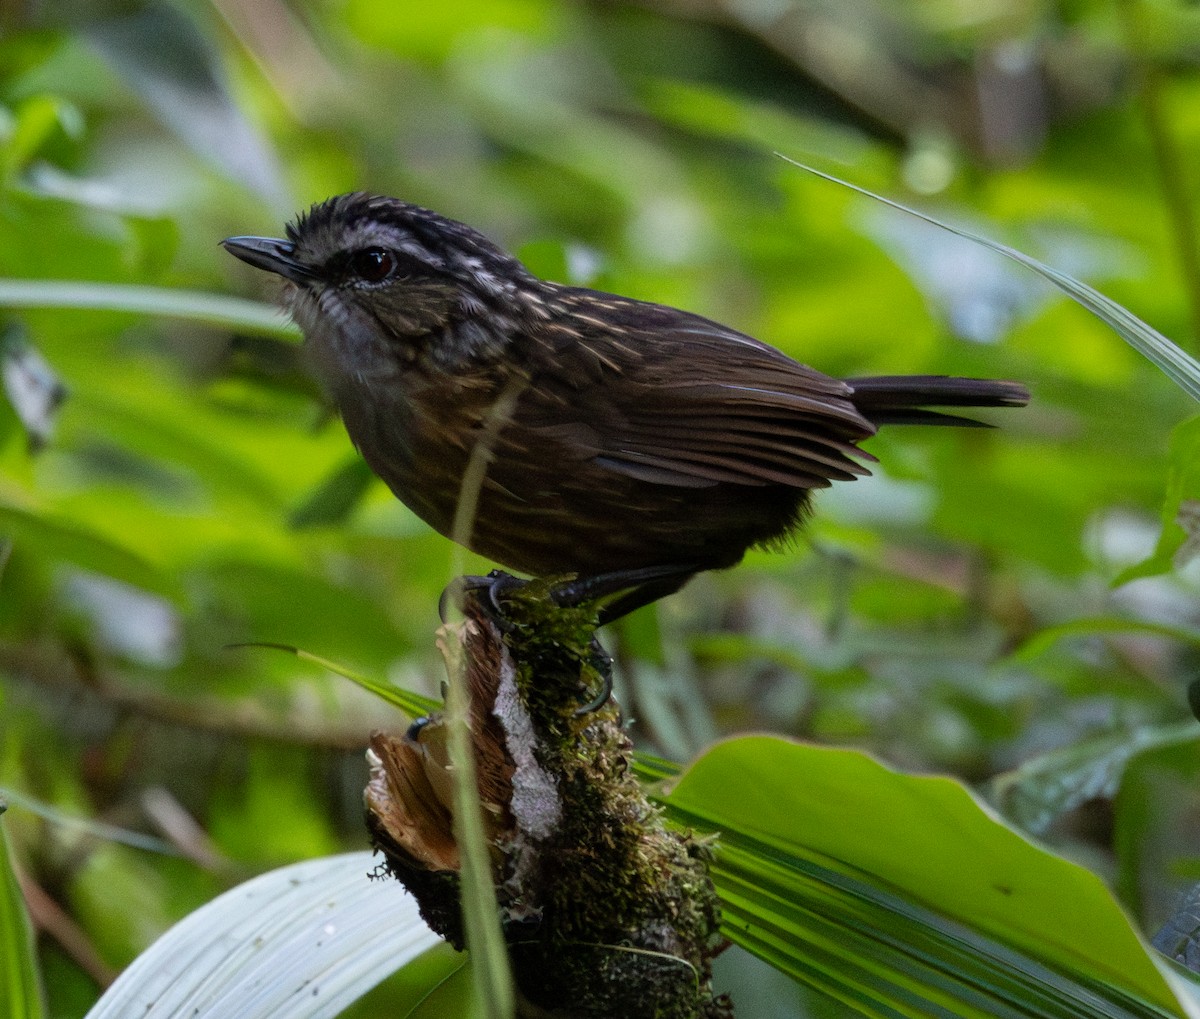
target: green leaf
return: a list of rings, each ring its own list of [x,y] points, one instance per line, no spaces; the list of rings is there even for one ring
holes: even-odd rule
[[[61,404],[67,394],[66,388],[53,368],[40,353],[17,328],[11,327],[0,334],[0,386],[24,428],[32,449],[40,449],[52,436]]]
[[[552,35],[560,19],[555,5],[545,0],[492,0],[486,4],[471,0],[445,0],[441,3],[400,6],[380,0],[353,0],[344,7],[347,27],[375,47],[387,49],[405,57],[434,60],[446,59],[463,32],[501,31],[538,38]]]
[[[134,552],[84,527],[67,520],[45,515],[39,515],[0,502],[0,536],[10,537],[16,546],[28,545],[51,560],[64,561],[167,597],[177,602],[182,601],[183,593],[178,581]]]
[[[1179,895],[1200,873],[1197,866],[1195,818],[1200,807],[1200,727],[1191,722],[1191,738],[1145,746],[1129,760],[1113,805],[1114,821],[1112,843],[1118,860],[1114,883],[1131,910],[1144,921],[1149,931],[1167,921]]]
[[[0,279],[0,307],[68,309],[121,312],[162,316],[189,320],[253,334],[296,340],[300,337],[299,329],[284,317],[279,309],[258,302],[200,292],[148,286],[52,280]]]
[[[872,147],[858,133],[822,118],[793,115],[777,102],[757,102],[705,85],[668,79],[659,79],[647,83],[643,88],[646,105],[654,113],[667,122],[698,134],[723,139],[734,139],[751,144],[758,150],[783,147],[795,150],[821,153],[826,157],[844,163],[860,163],[873,153]]]
[[[347,460],[317,486],[298,507],[289,514],[288,521],[293,528],[300,529],[343,524],[360,502],[365,494],[376,479],[374,474],[361,456],[355,455]]]
[[[679,775],[683,769],[675,762],[644,752],[637,752],[635,756],[634,766],[639,778],[646,782],[658,782],[673,778]]]
[[[0,954],[0,1010],[11,1019],[40,1019],[45,1013],[42,1001],[42,990],[38,973],[32,928],[11,862],[6,831],[0,823]],[[0,802],[0,813],[4,806]]]
[[[860,752],[811,747],[771,737],[748,737],[720,744],[693,764],[666,799],[671,817],[720,834],[714,878],[721,896],[726,935],[767,961],[860,1012],[873,1015],[1037,1016],[1175,1016],[1183,1014],[1160,971],[1108,891],[1094,874],[1040,849],[994,818],[965,788],[949,778],[900,775]]]
[[[17,108],[15,121],[0,150],[0,177],[9,182],[31,161],[56,133],[61,131],[69,135],[80,134],[82,121],[78,110],[68,102],[56,96],[38,95],[27,99]]]
[[[232,647],[263,648],[283,651],[324,668],[347,679],[402,711],[412,719],[440,709],[442,705],[436,700],[404,690],[389,683],[373,679],[339,664],[291,645],[268,642],[252,642]]]
[[[1194,720],[1169,725],[1140,727],[1132,731],[1122,731],[1071,744],[1023,763],[1020,767],[993,780],[993,798],[1006,815],[1024,830],[1037,834],[1043,831],[1061,815],[1088,800],[1099,797],[1110,799],[1116,795],[1127,764],[1134,756],[1144,750],[1195,741],[1200,735],[1200,729]]]
[[[1166,489],[1161,512],[1162,530],[1154,551],[1146,560],[1123,571],[1114,582],[1115,586],[1140,578],[1166,573],[1196,554],[1190,547],[1198,538],[1184,524],[1190,517],[1184,512],[1185,504],[1200,503],[1200,416],[1181,423],[1173,429],[1170,442],[1168,471]]]
[[[1037,659],[1058,641],[1066,638],[1114,633],[1138,633],[1165,637],[1200,648],[1200,629],[1145,620],[1127,619],[1115,616],[1079,619],[1056,625],[1045,627],[1014,651],[1012,657],[1014,662],[1027,664]]]
[[[372,853],[361,852],[306,861],[271,871],[233,889],[189,915],[136,958],[88,1014],[87,1019],[176,1019],[183,1015],[244,1019],[269,1016],[273,1019],[309,1019],[334,1016],[391,973],[442,945],[420,918],[415,901],[396,881],[371,879]],[[444,965],[425,969],[427,985],[411,988],[414,1005],[461,963],[452,955]]]
[[[1200,400],[1200,362],[1119,304],[1088,285],[1012,247],[947,223],[930,215],[813,168],[781,155],[784,160],[801,169],[847,188],[955,234],[978,243],[1023,265],[1040,275],[1108,325],[1194,399]]]
[[[471,970],[464,958],[460,957],[462,964],[452,972],[446,975],[444,980],[430,991],[429,995],[408,1013],[407,1019],[444,1019],[449,1016],[473,1016],[478,1014],[476,1002],[473,993],[474,986]]]
[[[220,73],[221,61],[212,44],[183,10],[169,5],[149,5],[128,16],[97,19],[87,26],[87,37],[165,126],[201,157],[238,182],[280,207],[287,200],[278,163],[270,146],[235,102]]]

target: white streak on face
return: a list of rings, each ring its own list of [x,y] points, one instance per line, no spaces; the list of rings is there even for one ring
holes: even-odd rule
[[[497,276],[485,268],[485,262],[477,257],[470,256],[462,259],[462,264],[470,271],[472,278],[476,285],[494,295],[510,295],[516,292],[516,284],[511,280]]]

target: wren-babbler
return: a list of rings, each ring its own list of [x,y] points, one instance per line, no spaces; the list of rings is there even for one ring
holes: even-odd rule
[[[674,591],[696,572],[734,566],[751,546],[780,543],[800,524],[813,489],[869,473],[861,462],[874,459],[856,446],[886,423],[976,425],[928,408],[1022,406],[1030,394],[1017,383],[936,376],[832,378],[741,332],[680,309],[541,280],[473,228],[394,198],[353,193],[321,202],[287,228],[287,239],[236,236],[222,242],[232,255],[286,279],[284,299],[357,448],[399,499],[437,530],[504,566],[537,576],[577,575],[560,589],[566,597],[607,596],[606,620]],[[465,473],[476,449],[478,502],[455,524]]]

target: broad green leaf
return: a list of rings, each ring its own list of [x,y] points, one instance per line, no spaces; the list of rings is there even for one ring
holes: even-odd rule
[[[362,852],[301,862],[264,874],[223,894],[182,920],[133,962],[87,1015],[87,1019],[180,1019],[330,1019],[389,974],[442,944],[419,917],[415,901],[396,881],[371,878],[375,862],[370,853]],[[460,963],[451,957],[447,968],[428,972],[429,986],[412,990],[414,1005]]]
[[[721,897],[726,935],[751,951],[856,1010],[868,1015],[1045,1016],[1174,1016],[1184,1014],[1154,962],[1108,891],[1094,874],[1038,848],[998,821],[963,787],[949,778],[903,776],[859,752],[807,746],[772,737],[747,737],[720,744],[693,764],[666,799],[671,817],[720,834],[714,879]]]
[[[1200,975],[1179,965],[1172,965],[1160,961],[1160,967],[1164,977],[1171,989],[1177,996],[1181,1004],[1185,1006],[1188,1015],[1193,1019],[1200,1015]]]
[[[40,1019],[45,1014],[42,1001],[42,990],[38,971],[32,930],[21,891],[12,868],[5,828],[0,823],[0,1010],[10,1019]],[[0,802],[0,813],[4,806]]]
[[[69,563],[162,595],[177,601],[182,600],[182,591],[177,580],[133,552],[67,519],[60,519],[47,514],[37,514],[0,502],[0,535],[10,538],[16,546],[27,545],[50,560]]]
[[[452,972],[448,973],[442,983],[432,989],[427,997],[409,1012],[406,1019],[445,1019],[450,1016],[470,1016],[477,1015],[477,1005],[473,995],[474,985],[470,968],[463,959],[462,964]]]
[[[640,752],[635,755],[635,768],[640,778],[646,782],[658,782],[676,777],[683,770],[681,766],[674,762],[645,752]]]
[[[1154,364],[1194,399],[1200,400],[1200,363],[1170,340],[1114,301],[1090,286],[1014,248],[938,219],[930,215],[808,166],[782,156],[785,161],[799,168],[965,238],[976,242],[1013,260],[1037,273],[1107,324],[1133,347]]]

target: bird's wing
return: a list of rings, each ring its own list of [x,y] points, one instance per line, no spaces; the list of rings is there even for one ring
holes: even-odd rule
[[[555,316],[556,325],[538,332],[542,353],[553,356],[553,369],[537,373],[516,412],[523,424],[587,452],[595,463],[633,478],[670,486],[707,487],[722,483],[816,488],[869,472],[857,461],[874,459],[854,446],[876,430],[853,406],[848,385],[800,364],[755,339],[705,319],[678,310],[590,292],[563,291],[566,314]]]

